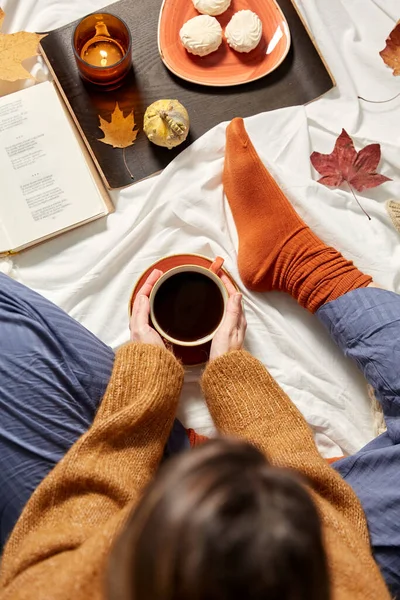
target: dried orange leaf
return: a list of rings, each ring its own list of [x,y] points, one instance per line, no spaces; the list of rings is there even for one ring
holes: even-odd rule
[[[38,46],[41,40],[46,35],[26,32],[18,32],[11,34],[4,34],[0,33],[0,80],[13,82],[22,79],[35,79],[21,64],[24,60],[38,54]],[[0,29],[5,17],[4,11],[0,8]]]
[[[400,22],[400,20],[392,31],[387,39],[385,48],[379,53],[386,65],[393,69],[393,75],[397,76],[400,75]]]
[[[135,123],[133,110],[125,117],[117,102],[116,106],[111,116],[111,121],[109,122],[100,116],[99,117],[100,123],[99,127],[106,136],[98,141],[112,146],[115,148],[125,148],[133,145],[138,133],[138,129],[134,131]]]

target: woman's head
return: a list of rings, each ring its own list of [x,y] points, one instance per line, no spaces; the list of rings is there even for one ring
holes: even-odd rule
[[[271,467],[261,453],[245,442],[218,439],[168,461],[145,493],[113,549],[108,572],[108,600],[283,600],[326,600],[330,597],[327,566],[317,511],[303,484],[290,472]]]

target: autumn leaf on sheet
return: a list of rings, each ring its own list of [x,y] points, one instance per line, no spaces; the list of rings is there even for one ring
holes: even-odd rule
[[[349,185],[351,191],[355,199],[365,214],[370,218],[365,212],[354,193],[353,188],[359,192],[378,186],[391,179],[376,172],[381,156],[380,144],[370,144],[358,152],[355,149],[352,139],[343,128],[341,133],[337,139],[333,151],[329,154],[324,154],[317,152],[313,152],[310,157],[311,162],[314,168],[323,176],[317,181],[326,186],[337,188],[345,182]]]
[[[98,140],[115,148],[126,148],[130,146],[135,142],[138,132],[138,130],[134,130],[135,126],[134,113],[132,111],[125,117],[117,102],[116,106],[111,116],[111,120],[110,122],[104,119],[99,115],[100,124],[99,127],[106,136]]]
[[[45,35],[27,32],[24,31],[11,34],[6,34],[0,33],[0,80],[12,82],[22,79],[35,79],[21,64],[24,60],[38,54],[38,45]],[[0,9],[0,31],[5,17],[4,10]]]
[[[389,35],[386,41],[386,45],[384,49],[379,53],[386,65],[393,69],[393,75],[397,76],[400,75],[400,21],[398,21],[396,25]]]

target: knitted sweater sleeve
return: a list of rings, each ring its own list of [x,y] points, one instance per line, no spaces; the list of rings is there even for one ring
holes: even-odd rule
[[[8,542],[1,561],[0,596],[2,600],[31,598],[40,599],[100,598],[107,555],[112,542],[142,490],[154,473],[161,459],[164,447],[171,429],[183,381],[183,369],[171,353],[162,348],[141,344],[128,344],[117,352],[111,379],[92,426],[75,444],[34,493],[23,512]]]
[[[293,469],[305,476],[316,494],[338,510],[362,535],[364,540],[368,540],[365,517],[356,495],[340,476],[320,455],[314,442],[311,430],[300,412],[261,363],[247,352],[239,351],[226,354],[210,363],[203,374],[202,386],[212,418],[221,433],[241,437],[253,443],[264,453],[273,465]]]

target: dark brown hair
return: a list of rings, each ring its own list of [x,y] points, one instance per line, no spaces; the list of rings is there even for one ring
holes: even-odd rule
[[[107,577],[107,600],[328,600],[330,596],[327,564],[318,514],[310,496],[302,482],[293,473],[270,466],[263,455],[256,448],[244,442],[218,439],[168,461],[145,493],[115,545],[110,558]]]

